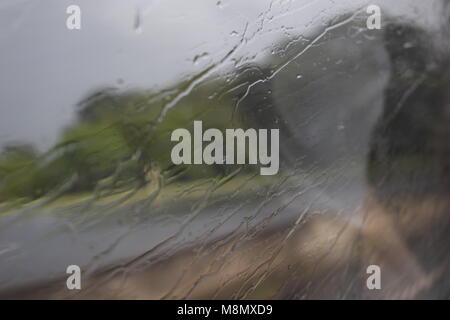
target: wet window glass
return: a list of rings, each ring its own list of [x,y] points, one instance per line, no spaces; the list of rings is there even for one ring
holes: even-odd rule
[[[63,1],[2,0],[0,12],[0,298],[87,299],[406,299],[449,298],[450,211],[450,85],[449,46],[450,8],[447,1],[377,1],[287,0],[149,1],[89,0]]]

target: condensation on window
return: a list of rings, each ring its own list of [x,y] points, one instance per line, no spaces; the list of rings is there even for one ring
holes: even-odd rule
[[[447,278],[450,228],[448,194],[450,187],[449,45],[448,40],[450,9],[446,1],[278,0],[160,1],[78,0],[78,28],[69,28],[71,1],[2,0],[0,14],[0,298],[111,299],[385,299],[448,298],[450,287]],[[248,152],[240,161],[229,161],[227,129],[250,133],[241,142]],[[174,131],[180,129],[190,137],[185,163],[174,162]],[[69,290],[67,267],[76,264],[81,270],[81,289]],[[213,161],[206,161],[205,148],[213,141],[202,134],[211,129],[224,154],[211,153]],[[263,132],[267,134],[265,159],[261,154]],[[383,282],[378,285],[372,270],[380,273]],[[277,141],[271,139],[270,132],[278,132]]]

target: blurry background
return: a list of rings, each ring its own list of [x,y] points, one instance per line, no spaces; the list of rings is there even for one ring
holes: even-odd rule
[[[446,125],[446,56],[446,1],[280,1],[95,1],[3,1],[0,7],[0,211],[0,296],[26,298],[351,298],[446,297],[447,285],[433,286],[435,280],[425,281],[421,278],[446,264],[447,248],[442,238],[430,242],[426,250],[436,257],[430,266],[421,266],[420,256],[402,235],[410,254],[406,260],[391,261],[391,253],[376,254],[363,248],[368,241],[373,248],[392,236],[383,230],[368,240],[362,231],[367,214],[367,198],[375,197],[381,211],[392,212],[384,199],[411,194],[409,177],[420,180],[420,194],[431,185],[444,189],[446,169],[446,129],[432,131]],[[170,132],[178,127],[192,129],[193,120],[202,120],[205,128],[280,128],[281,171],[277,176],[261,177],[256,166],[230,166],[220,165],[172,166],[170,159]],[[406,273],[406,281],[394,281],[380,292],[370,292],[365,286],[365,268],[371,263],[386,265],[386,280]],[[83,269],[83,291],[71,292],[65,288],[66,267],[74,263]],[[375,3],[382,8],[382,30],[368,30],[366,7]],[[66,8],[73,3],[81,7],[81,30],[66,29]],[[445,214],[448,208],[437,199],[426,199],[432,203],[421,210],[428,216]],[[406,232],[423,237],[419,212],[411,219],[420,226]],[[420,146],[411,151],[400,141],[408,136]],[[404,161],[392,171],[389,153]],[[395,132],[389,128],[389,118],[398,116]],[[391,171],[400,175],[400,179],[384,179]],[[392,234],[401,235],[404,220]],[[431,170],[422,168],[432,160]]]

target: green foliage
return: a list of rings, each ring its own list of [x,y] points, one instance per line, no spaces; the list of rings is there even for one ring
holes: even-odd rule
[[[203,120],[204,129],[215,128],[225,130],[231,123],[234,107],[233,98],[207,99],[217,89],[223,89],[223,84],[215,82],[193,91],[172,108],[168,109],[162,121],[158,121],[161,113],[168,100],[151,93],[137,92],[117,93],[111,90],[100,90],[81,102],[77,121],[64,131],[59,141],[46,153],[39,155],[29,146],[18,146],[6,148],[0,156],[0,200],[22,197],[33,199],[38,198],[57,188],[76,174],[76,181],[70,188],[70,192],[91,191],[101,187],[113,188],[129,184],[142,185],[148,182],[147,173],[156,166],[162,172],[170,172],[185,180],[213,177],[224,173],[226,167],[217,165],[198,165],[186,167],[178,166],[174,169],[170,157],[171,150],[175,143],[170,141],[171,132],[177,128],[186,128],[192,132],[194,120]],[[181,84],[174,92],[180,92],[185,88]]]

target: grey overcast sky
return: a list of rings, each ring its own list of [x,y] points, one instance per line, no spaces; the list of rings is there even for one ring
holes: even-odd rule
[[[390,1],[340,0],[301,0],[295,1],[243,0],[147,0],[1,0],[0,8],[0,146],[13,142],[30,142],[42,150],[54,143],[59,132],[73,120],[74,107],[79,100],[97,88],[116,86],[123,89],[140,88],[157,90],[217,63],[237,44],[242,43],[229,60],[219,65],[218,72],[235,67],[234,61],[246,56],[258,60],[270,53],[272,45],[280,39],[298,36],[311,28],[323,26],[333,16],[373,3],[387,8],[391,14],[414,15],[414,6],[420,3],[431,11],[436,9],[437,1],[404,0]],[[66,27],[66,8],[73,3],[81,7],[82,29],[70,32]],[[427,22],[427,14],[417,18]]]

